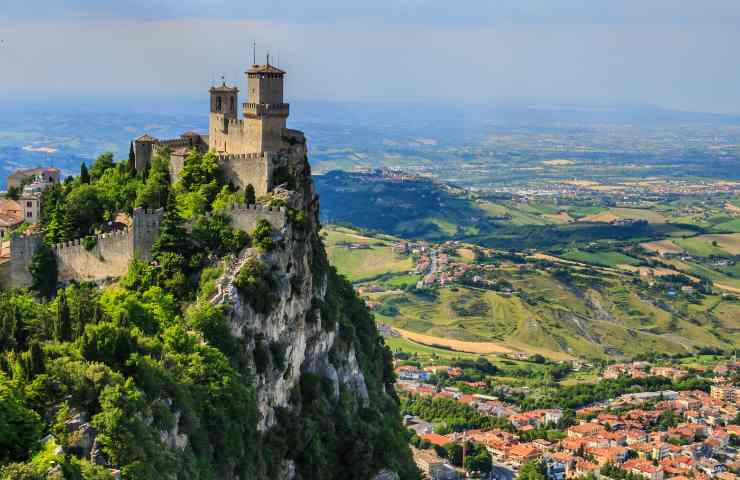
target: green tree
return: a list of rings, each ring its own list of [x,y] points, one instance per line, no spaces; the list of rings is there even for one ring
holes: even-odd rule
[[[130,142],[130,146],[127,166],[127,170],[130,176],[134,177],[136,173],[135,162],[135,154],[133,142]]]
[[[154,209],[168,205],[171,194],[168,153],[168,149],[164,149],[157,153],[147,165],[142,176],[144,183],[138,192],[136,197],[135,206],[140,207]]]
[[[453,465],[458,466],[462,466],[463,452],[463,445],[456,443],[449,443],[445,445],[444,444],[445,456],[449,461]]]
[[[98,157],[93,164],[89,171],[92,180],[96,180],[102,176],[108,168],[114,168],[115,164],[113,154],[109,152],[105,152]]]
[[[13,200],[18,200],[20,197],[22,192],[22,188],[19,186],[9,186],[7,190],[7,197]]]
[[[66,342],[71,341],[73,336],[72,331],[72,321],[69,307],[67,304],[65,289],[61,289],[58,294],[56,299],[57,309],[57,317],[56,321],[57,325],[57,337],[59,341]]]
[[[87,235],[94,233],[94,226],[104,222],[105,203],[99,194],[98,190],[93,184],[80,184],[70,191],[66,197],[66,205],[75,225],[77,237]]]
[[[29,269],[32,279],[32,289],[36,291],[41,297],[50,298],[53,296],[56,287],[57,279],[57,268],[56,259],[54,254],[50,247],[42,243],[37,249],[33,256]]]
[[[275,296],[274,292],[277,287],[277,283],[268,269],[267,265],[252,257],[244,263],[241,268],[234,281],[234,284],[239,292],[254,309],[257,313],[267,313],[272,307],[275,300]]]
[[[244,193],[245,203],[248,205],[254,205],[256,202],[256,194],[254,186],[250,183],[246,185]]]
[[[253,243],[254,246],[259,248],[264,251],[270,251],[274,246],[274,241],[272,237],[272,228],[269,222],[264,219],[259,219],[252,233]]]
[[[28,458],[30,452],[36,448],[42,432],[43,426],[41,419],[37,413],[26,407],[19,391],[8,380],[4,374],[0,373],[0,464],[13,461],[22,461]]]
[[[175,208],[168,208],[164,214],[160,226],[160,233],[152,248],[152,256],[155,258],[164,253],[173,253],[185,256],[189,255],[192,249],[188,234],[184,227],[184,221],[178,214]]]
[[[522,466],[517,477],[517,480],[546,480],[546,472],[544,463],[540,460],[531,460]]]
[[[46,369],[45,364],[45,356],[39,341],[34,340],[30,342],[29,351],[29,378],[32,378],[39,374],[44,373]]]
[[[83,162],[80,167],[80,174],[79,178],[81,183],[87,184],[90,183],[91,178],[87,167],[85,162]]]

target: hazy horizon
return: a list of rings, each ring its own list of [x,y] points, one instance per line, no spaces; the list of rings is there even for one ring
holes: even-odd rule
[[[158,95],[196,99],[223,76],[228,82],[243,85],[243,69],[252,62],[252,42],[257,41],[258,61],[270,50],[273,61],[288,71],[287,94],[290,101],[463,103],[472,104],[651,105],[671,110],[739,114],[740,110],[740,67],[733,48],[740,40],[740,4],[727,0],[702,2],[655,0],[648,5],[632,0],[620,2],[565,0],[556,5],[541,0],[497,1],[469,0],[451,8],[449,3],[433,0],[382,0],[371,4],[350,6],[337,0],[320,0],[309,5],[289,0],[246,6],[224,1],[100,1],[88,6],[84,0],[22,2],[12,0],[0,15],[0,98],[7,99],[104,98],[119,95],[153,102]]]

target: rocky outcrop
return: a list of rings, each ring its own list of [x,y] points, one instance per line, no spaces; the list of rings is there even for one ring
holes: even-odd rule
[[[324,251],[317,251],[318,217],[318,199],[313,188],[304,144],[296,144],[276,157],[273,169],[284,172],[289,180],[261,201],[283,202],[294,215],[281,229],[273,232],[276,247],[267,252],[254,248],[247,248],[226,267],[224,276],[219,280],[212,303],[229,305],[232,334],[244,341],[250,351],[265,350],[271,352],[265,364],[255,366],[257,385],[258,408],[261,415],[259,427],[263,431],[274,424],[276,407],[288,407],[291,393],[306,371],[332,380],[337,399],[342,387],[355,392],[362,402],[368,402],[367,387],[353,348],[334,356],[334,364],[330,358],[330,352],[335,345],[338,330],[337,325],[329,325],[315,306],[323,301],[327,289],[325,275],[314,271],[317,255],[322,255]],[[252,305],[252,300],[241,295],[235,285],[235,279],[244,265],[255,260],[266,266],[276,285],[274,306],[266,313],[257,311]]]

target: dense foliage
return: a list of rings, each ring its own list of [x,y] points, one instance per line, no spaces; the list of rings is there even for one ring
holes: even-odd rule
[[[252,366],[286,370],[286,344],[256,340],[254,352],[247,348],[249,341],[233,337],[226,307],[209,305],[207,295],[228,256],[237,254],[252,241],[247,233],[231,228],[229,218],[218,212],[231,204],[250,200],[253,194],[236,191],[226,184],[212,154],[189,154],[178,182],[171,186],[165,153],[154,158],[145,171],[137,173],[130,161],[116,163],[111,155],[103,155],[88,169],[45,192],[45,209],[41,225],[45,245],[34,260],[34,291],[0,291],[0,479],[111,479],[108,468],[90,463],[91,456],[120,469],[124,480],[143,480],[165,478],[210,479],[233,477],[256,479],[270,479],[286,457],[294,460],[303,479],[366,478],[382,467],[393,467],[407,479],[416,478],[391,385],[393,378],[389,355],[363,302],[356,298],[351,286],[327,266],[321,243],[312,242],[319,260],[312,265],[315,278],[329,278],[326,306],[317,306],[340,335],[331,359],[339,364],[353,348],[367,384],[368,402],[343,390],[338,397],[324,378],[305,374],[292,396],[293,409],[279,412],[278,425],[265,435],[257,431],[258,412]],[[132,261],[128,273],[115,284],[102,289],[90,284],[56,285],[56,267],[48,245],[103,231],[122,213],[130,213],[137,206],[165,209],[159,236],[154,245],[150,262]],[[264,311],[274,301],[276,285],[262,263],[245,265],[235,284]],[[273,243],[270,225],[258,224],[253,234],[256,246],[265,251],[285,246]],[[94,456],[73,426],[88,421],[95,434],[97,450]]]
[[[275,301],[276,282],[271,273],[268,266],[255,258],[249,258],[242,266],[235,279],[234,284],[239,292],[244,296],[257,313],[268,313]]]
[[[512,427],[507,420],[492,416],[483,415],[473,407],[448,398],[433,398],[429,396],[405,396],[402,401],[401,408],[403,414],[413,415],[435,424],[435,431],[444,434],[454,431],[458,432],[469,429],[481,429],[500,428],[513,431]]]

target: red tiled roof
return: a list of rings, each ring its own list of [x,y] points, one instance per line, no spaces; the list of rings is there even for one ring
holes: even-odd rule
[[[428,434],[420,435],[420,438],[438,446],[442,446],[447,445],[450,441],[449,437],[433,433]]]

